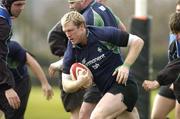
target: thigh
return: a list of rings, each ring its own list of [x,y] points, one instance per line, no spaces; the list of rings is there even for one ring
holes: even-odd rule
[[[93,103],[83,102],[81,106],[79,115],[79,119],[89,119],[92,112],[96,106],[96,103]]]
[[[118,119],[140,119],[137,108],[135,106],[132,111],[132,112],[125,111],[120,115],[117,117],[115,118]]]
[[[97,113],[98,115],[98,113],[103,115],[103,117],[112,118],[117,117],[117,115],[119,115],[127,109],[127,107],[123,102],[123,98],[124,98],[122,94],[120,93],[119,93],[115,95],[111,93],[106,93],[99,102],[93,111],[92,114],[95,113]]]
[[[175,115],[175,119],[180,119],[180,102],[179,104],[177,100],[176,102]]]
[[[158,94],[157,94],[154,100],[151,114],[152,119],[153,118],[157,117],[155,118],[159,117],[160,118],[165,118],[172,109],[174,108],[175,104],[175,100],[173,99],[167,98]]]

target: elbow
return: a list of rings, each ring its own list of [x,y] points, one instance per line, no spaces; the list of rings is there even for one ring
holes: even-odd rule
[[[144,45],[144,43],[143,39],[139,38],[136,43],[137,43],[140,49],[142,49]]]
[[[144,45],[144,43],[143,39],[140,38],[139,40],[139,44],[143,47]]]
[[[67,93],[70,93],[70,90],[67,88],[63,86],[63,91]]]

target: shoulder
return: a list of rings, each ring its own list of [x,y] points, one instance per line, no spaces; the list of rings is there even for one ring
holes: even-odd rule
[[[8,24],[9,25],[11,26],[11,20],[10,16],[8,12],[5,8],[0,5],[0,18],[5,20]]]
[[[14,52],[12,53],[18,52],[24,50],[22,51],[26,50],[16,41],[11,41],[8,43],[9,51],[10,53]]]

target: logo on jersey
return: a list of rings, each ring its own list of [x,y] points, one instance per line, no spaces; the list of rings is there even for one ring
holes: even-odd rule
[[[101,53],[102,52],[102,48],[98,47],[97,50],[97,51]]]
[[[103,11],[107,10],[106,9],[104,6],[100,6],[99,9]]]

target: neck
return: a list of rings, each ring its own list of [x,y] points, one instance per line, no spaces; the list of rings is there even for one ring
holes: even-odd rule
[[[87,43],[87,30],[85,28],[83,33],[82,34],[82,38],[81,36],[82,42],[81,43],[82,45],[86,45]]]

